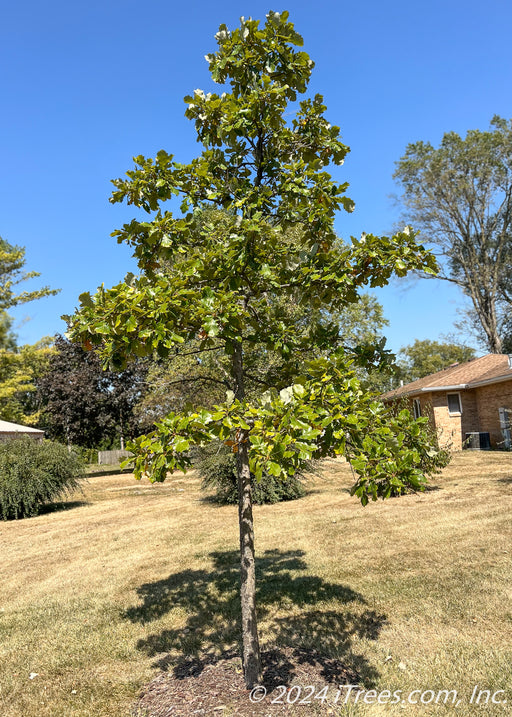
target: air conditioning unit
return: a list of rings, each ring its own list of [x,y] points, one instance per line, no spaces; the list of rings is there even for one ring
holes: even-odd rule
[[[489,450],[491,447],[490,440],[490,436],[489,432],[470,432],[465,434],[465,448],[475,450]]]

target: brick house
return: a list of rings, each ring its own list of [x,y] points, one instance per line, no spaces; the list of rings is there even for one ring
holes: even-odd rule
[[[402,399],[407,401],[416,416],[429,416],[431,424],[437,431],[442,445],[451,443],[454,450],[459,450],[465,447],[488,447],[511,448],[512,398],[512,355],[490,354],[462,364],[454,364],[448,368],[400,387],[383,395],[382,399],[387,402]]]

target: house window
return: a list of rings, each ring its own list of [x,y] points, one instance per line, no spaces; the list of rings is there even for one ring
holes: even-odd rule
[[[417,419],[421,417],[421,404],[420,400],[417,398],[413,400],[413,408],[414,418]]]
[[[452,393],[447,395],[447,397],[449,414],[462,414],[461,402],[459,393]]]

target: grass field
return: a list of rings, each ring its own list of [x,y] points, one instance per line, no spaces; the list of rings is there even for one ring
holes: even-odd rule
[[[348,493],[352,475],[345,464],[330,462],[308,483],[309,494],[299,501],[255,508],[259,584],[259,610],[262,644],[312,646],[356,669],[366,689],[401,691],[457,689],[460,706],[351,705],[338,711],[350,715],[407,714],[509,715],[512,702],[512,454],[465,452],[457,455],[430,491],[361,507]],[[0,524],[2,559],[0,567],[0,717],[111,717],[128,715],[140,688],[162,669],[169,669],[186,653],[216,651],[235,645],[238,637],[237,546],[236,509],[203,502],[197,478],[177,476],[158,486],[136,482],[129,475],[89,478],[82,493],[71,497],[64,508],[30,519]],[[492,691],[506,690],[496,698],[509,704],[468,705],[474,686]]]

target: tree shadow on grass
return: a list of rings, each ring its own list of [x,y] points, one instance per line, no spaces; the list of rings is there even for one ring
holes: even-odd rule
[[[258,620],[265,630],[266,642],[272,642],[275,648],[266,653],[270,674],[279,674],[279,680],[294,677],[294,668],[288,657],[280,647],[293,648],[296,659],[305,661],[313,659],[322,666],[326,679],[341,679],[332,665],[338,659],[346,668],[345,673],[362,680],[368,685],[374,684],[378,674],[365,657],[354,650],[354,638],[376,640],[387,617],[370,608],[364,597],[347,586],[339,585],[308,574],[303,551],[285,552],[271,549],[259,557],[256,562]],[[230,658],[239,651],[240,630],[239,571],[239,554],[235,551],[211,552],[212,570],[185,570],[162,580],[141,585],[137,591],[141,603],[125,611],[124,617],[131,621],[146,624],[159,619],[173,610],[182,626],[157,632],[138,642],[137,647],[147,654],[158,658],[154,665],[166,671],[173,664],[176,678],[198,675],[205,667],[221,657]]]
[[[88,501],[82,501],[78,500],[76,501],[58,501],[46,504],[40,508],[38,515],[75,509],[89,505]]]

